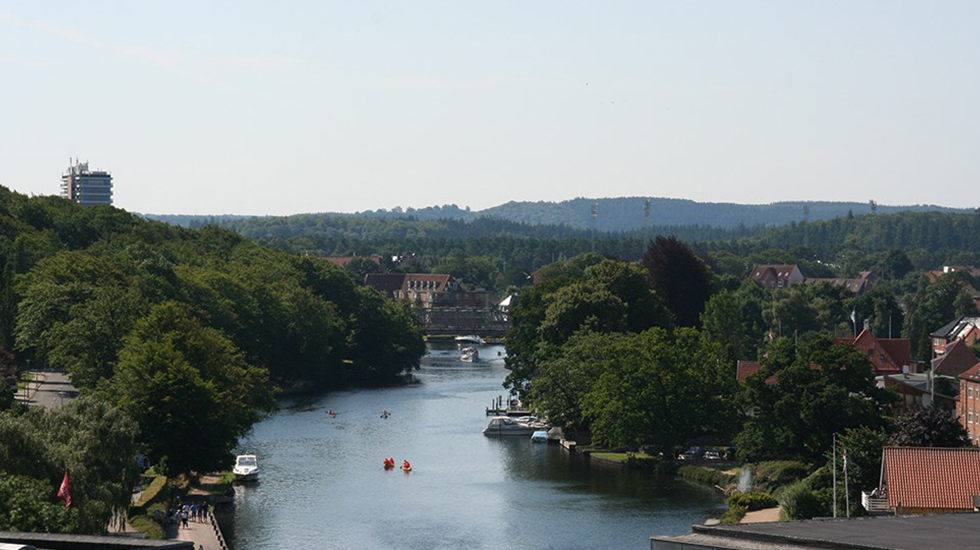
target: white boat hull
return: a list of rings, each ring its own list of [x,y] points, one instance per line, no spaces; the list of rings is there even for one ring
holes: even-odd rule
[[[234,473],[234,477],[235,481],[244,482],[248,482],[257,481],[259,476],[259,472],[257,470],[252,472],[246,473]]]

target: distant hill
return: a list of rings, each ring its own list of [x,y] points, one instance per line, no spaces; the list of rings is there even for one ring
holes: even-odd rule
[[[674,227],[693,226],[727,228],[750,227],[776,227],[802,221],[804,204],[808,206],[810,222],[870,213],[869,204],[854,202],[782,202],[756,205],[746,204],[698,202],[684,199],[650,198],[649,220],[644,219],[644,197],[623,197],[594,199],[582,198],[558,202],[510,202],[479,211],[461,208],[454,204],[416,208],[367,211],[351,214],[328,214],[332,216],[346,216],[384,218],[410,218],[421,221],[444,220],[475,220],[481,218],[491,218],[531,225],[561,225],[583,229],[591,229],[591,210],[593,202],[598,204],[596,226],[599,231],[628,231],[645,227],[647,223],[653,227]],[[209,223],[223,224],[249,219],[262,219],[267,217],[229,215],[209,216],[144,214],[146,218],[187,227],[194,227]],[[879,204],[876,212],[883,214],[902,212],[926,212],[971,213],[973,208],[953,208],[930,205],[892,206]],[[321,214],[300,214],[299,216],[317,216]]]
[[[586,229],[591,227],[591,210],[593,202],[598,204],[596,228],[601,231],[627,231],[644,227],[647,223],[644,217],[644,197],[598,198],[580,198],[558,202],[511,202],[479,211],[460,208],[454,204],[417,209],[411,208],[359,212],[359,216],[394,218],[409,217],[419,220],[494,218],[533,225],[564,225]],[[698,202],[684,199],[650,198],[649,226],[706,226],[726,228],[766,226],[773,227],[802,221],[804,204],[809,206],[809,220],[814,221],[871,213],[869,203],[847,202],[781,202],[757,205],[747,204]],[[918,205],[900,206],[878,205],[877,212],[883,214],[902,212],[926,212],[971,213],[973,208],[952,208],[933,205]]]

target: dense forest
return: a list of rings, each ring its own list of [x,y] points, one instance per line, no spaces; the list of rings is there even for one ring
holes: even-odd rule
[[[479,211],[453,204],[420,208],[399,208],[359,212],[356,216],[391,219],[408,218],[421,221],[430,221],[451,219],[468,221],[485,218],[535,225],[564,225],[586,230],[592,227],[592,204],[598,204],[594,228],[600,231],[628,231],[651,226],[707,226],[731,229],[739,227],[780,226],[803,220],[805,206],[810,220],[825,220],[870,212],[870,203],[844,202],[782,202],[756,205],[746,204],[699,202],[688,200],[650,197],[580,198],[557,202],[523,202],[513,201]],[[239,216],[148,215],[154,219],[182,225],[223,222],[244,218]],[[907,211],[965,213],[971,209],[943,207],[932,205],[893,206],[876,205],[877,212],[883,214]],[[321,216],[336,217],[342,214],[304,214],[303,216]],[[649,199],[649,208],[644,206]]]
[[[293,255],[259,245],[227,229],[211,226],[195,230],[149,221],[113,207],[84,207],[56,197],[27,197],[0,187],[0,376],[29,365],[66,369],[83,397],[57,413],[13,407],[5,383],[1,393],[0,424],[0,501],[9,486],[31,487],[12,512],[0,505],[0,528],[24,528],[4,513],[50,518],[45,528],[52,531],[101,532],[113,513],[128,502],[133,472],[129,465],[140,450],[164,472],[208,471],[228,465],[232,448],[260,417],[274,408],[273,389],[303,382],[324,388],[390,383],[418,364],[425,347],[420,331],[408,308],[356,283],[347,272],[319,259]],[[57,514],[46,507],[67,463],[72,471],[73,507]],[[39,434],[68,430],[73,424],[78,430],[61,441],[39,441]],[[100,439],[111,440],[112,451],[99,450]]]
[[[360,275],[372,269],[447,272],[473,285],[502,290],[525,283],[528,274],[550,263],[590,251],[625,261],[639,261],[649,241],[657,236],[674,236],[690,245],[717,273],[744,276],[754,263],[798,263],[808,277],[854,276],[861,269],[875,268],[887,251],[900,249],[916,270],[931,269],[944,265],[980,263],[980,215],[931,212],[902,212],[898,213],[854,216],[775,227],[656,226],[624,232],[593,232],[564,225],[534,225],[481,217],[468,221],[453,219],[373,218],[357,216],[310,215],[234,220],[223,225],[266,245],[299,254],[381,256],[385,265],[355,264],[355,274]],[[400,261],[396,264],[387,261],[394,257]]]

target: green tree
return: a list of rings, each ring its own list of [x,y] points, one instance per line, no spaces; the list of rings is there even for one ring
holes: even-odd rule
[[[703,330],[702,334],[708,340],[719,344],[728,364],[733,366],[739,359],[751,359],[755,357],[754,350],[755,343],[740,310],[737,298],[732,292],[722,291],[712,296],[706,304],[701,319]]]
[[[581,331],[611,332],[625,330],[627,325],[627,306],[621,299],[605,289],[598,289],[583,283],[577,283],[562,288],[549,296],[544,318],[540,326],[540,330],[543,341],[553,345],[559,345],[563,343],[576,332]]]
[[[696,256],[689,248],[674,237],[657,236],[649,245],[641,262],[649,274],[653,289],[673,315],[679,326],[690,327],[699,326],[699,318],[713,290],[714,276],[701,259]]]
[[[634,447],[644,444],[654,445],[669,455],[674,447],[683,443],[690,437],[727,431],[736,415],[731,396],[734,391],[734,381],[718,347],[705,344],[695,329],[679,329],[674,336],[659,328],[654,328],[640,334],[617,340],[609,339],[607,363],[590,391],[582,397],[582,412],[591,423],[593,437],[601,445]]]
[[[262,414],[273,409],[274,405],[265,370],[247,364],[242,355],[226,337],[216,330],[202,326],[189,312],[187,307],[173,302],[154,306],[125,339],[110,392],[122,407],[138,421],[151,457],[158,460],[165,456],[174,473],[213,470],[228,464],[231,450]]]
[[[851,345],[835,344],[827,335],[815,335],[797,345],[790,339],[779,339],[767,348],[761,369],[747,379],[743,386],[740,398],[743,407],[756,407],[757,413],[748,419],[735,441],[740,459],[746,461],[774,459],[800,459],[812,462],[821,458],[831,446],[833,435],[849,428],[863,427],[880,428],[886,426],[885,408],[889,402],[889,396],[875,385],[872,367],[866,358]]]
[[[78,507],[68,508],[61,502],[52,502],[52,488],[46,480],[17,475],[10,475],[0,472],[0,531],[67,533],[78,532],[77,513]]]

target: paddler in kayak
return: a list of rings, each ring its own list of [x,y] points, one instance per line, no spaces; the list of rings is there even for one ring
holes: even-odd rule
[[[412,467],[408,460],[403,460],[403,465],[402,463],[401,469],[406,472],[412,472]]]

